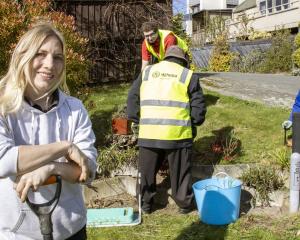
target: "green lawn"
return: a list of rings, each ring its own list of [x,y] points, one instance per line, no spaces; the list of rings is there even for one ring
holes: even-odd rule
[[[289,116],[289,109],[285,109],[265,106],[261,104],[240,100],[230,97],[222,96],[214,92],[205,91],[205,96],[208,107],[205,123],[198,128],[198,134],[195,140],[195,148],[196,152],[194,161],[205,163],[241,163],[260,162],[271,159],[275,150],[282,148],[283,143],[283,132],[280,124]],[[248,215],[242,216],[236,223],[225,226],[209,226],[200,222],[196,212],[185,216],[161,210],[143,218],[143,224],[133,227],[121,227],[92,229],[88,230],[88,239],[94,240],[125,240],[156,239],[163,240],[167,239],[174,240],[197,240],[201,239],[212,240],[224,239],[229,240],[246,239],[255,240],[259,239],[272,240],[300,239],[296,234],[300,226],[300,217],[296,216],[266,217],[268,216]],[[110,131],[111,117],[118,105],[125,104],[128,91],[130,84],[121,85],[110,85],[98,87],[91,90],[84,102],[89,112],[97,139],[97,147],[101,149],[105,137]],[[212,146],[220,140],[227,146],[230,139],[238,143],[233,152],[234,157],[226,160],[223,154],[212,151]]]
[[[295,236],[300,228],[300,216],[283,216],[278,218],[256,215],[249,215],[241,217],[237,222],[224,226],[217,226],[207,225],[200,222],[197,215],[193,213],[186,216],[170,214],[158,213],[154,212],[152,215],[143,216],[143,221],[141,225],[130,227],[97,228],[88,229],[88,239],[91,240],[225,240],[285,240],[300,239]]]
[[[270,159],[272,154],[277,149],[282,148],[283,142],[283,131],[281,128],[281,122],[289,117],[289,109],[270,107],[257,103],[239,100],[235,98],[222,96],[214,92],[204,91],[208,109],[205,122],[202,126],[198,127],[198,134],[195,139],[194,146],[195,154],[194,161],[198,161],[204,164],[218,164],[259,162]],[[97,140],[97,146],[102,148],[105,135],[111,132],[111,117],[113,112],[115,112],[118,106],[126,104],[127,93],[130,86],[129,84],[123,84],[119,85],[107,85],[92,89],[90,94],[86,98],[84,102],[90,114]],[[224,154],[212,151],[212,145],[219,142],[226,146],[231,146],[228,141],[233,138],[238,145],[231,154],[234,158],[224,159]]]

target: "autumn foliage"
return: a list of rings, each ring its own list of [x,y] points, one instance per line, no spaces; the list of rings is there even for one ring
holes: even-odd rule
[[[7,70],[11,53],[19,39],[30,27],[40,21],[52,22],[54,26],[62,32],[66,41],[66,59],[67,81],[69,87],[72,93],[76,93],[84,84],[88,79],[88,72],[90,65],[90,61],[86,58],[88,50],[88,39],[81,36],[79,32],[76,31],[74,16],[69,16],[62,12],[53,11],[51,4],[52,0],[25,0],[21,1],[3,0],[0,3],[0,70],[0,74],[3,75]]]

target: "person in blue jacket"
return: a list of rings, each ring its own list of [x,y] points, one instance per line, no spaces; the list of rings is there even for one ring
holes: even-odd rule
[[[290,114],[289,119],[284,121],[282,124],[282,128],[286,130],[289,130],[292,126],[292,121],[293,113],[298,112],[300,112],[300,90],[299,90],[296,97]],[[287,141],[287,145],[290,146],[292,145],[291,139],[288,139]]]

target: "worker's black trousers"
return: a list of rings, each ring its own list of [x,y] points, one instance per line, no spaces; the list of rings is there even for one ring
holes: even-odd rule
[[[139,170],[141,174],[141,186],[140,186],[142,201],[142,207],[151,205],[153,201],[153,198],[156,193],[156,175],[164,159],[167,158],[168,159],[170,174],[170,178],[172,193],[172,197],[176,203],[180,208],[187,208],[191,206],[194,196],[192,190],[191,167],[192,148],[169,149],[165,149],[151,148],[139,147]]]

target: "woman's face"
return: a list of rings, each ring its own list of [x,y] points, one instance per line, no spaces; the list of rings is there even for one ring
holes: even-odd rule
[[[55,36],[48,36],[44,41],[34,57],[32,62],[31,85],[29,83],[24,94],[33,100],[32,97],[40,97],[44,95],[49,92],[55,84],[57,84],[63,71],[64,67],[64,58],[62,45],[59,39]]]

